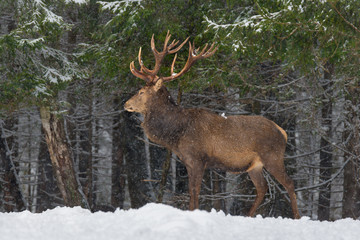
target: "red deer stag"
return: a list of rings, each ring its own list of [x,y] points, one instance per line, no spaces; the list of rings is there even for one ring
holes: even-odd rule
[[[268,189],[267,183],[263,175],[263,168],[273,175],[286,189],[290,197],[294,218],[300,218],[298,210],[293,181],[286,173],[284,165],[284,155],[287,139],[287,135],[285,131],[273,122],[261,116],[233,116],[223,117],[203,109],[193,108],[188,109],[177,106],[164,85],[165,82],[169,82],[185,74],[197,60],[207,58],[213,55],[217,49],[213,43],[208,50],[207,45],[199,52],[190,42],[188,59],[183,69],[177,73],[173,72],[177,54],[172,62],[170,76],[164,77],[158,75],[164,57],[169,54],[174,54],[180,50],[189,38],[179,45],[175,40],[168,44],[171,36],[168,31],[162,52],[156,51],[153,34],[151,41],[151,48],[155,58],[155,65],[152,70],[145,67],[141,59],[141,47],[138,56],[140,70],[135,68],[134,62],[131,62],[130,67],[132,74],[141,79],[146,81],[146,85],[135,95],[126,102],[124,107],[128,111],[141,113],[145,117],[142,126],[146,134],[151,141],[164,146],[176,154],[186,167],[188,172],[190,200],[189,207],[191,211],[199,207],[199,194],[203,175],[205,168],[217,168],[236,172],[246,170],[255,186],[258,194],[248,214],[252,217],[262,201]]]

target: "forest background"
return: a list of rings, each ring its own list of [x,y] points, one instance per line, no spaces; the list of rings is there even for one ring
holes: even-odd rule
[[[294,180],[301,214],[318,220],[334,220],[347,217],[360,218],[360,115],[359,50],[360,44],[360,2],[356,0],[321,0],[315,1],[293,0],[255,1],[223,0],[172,0],[166,1],[150,0],[105,1],[85,0],[1,0],[0,13],[0,211],[6,212],[27,210],[39,212],[59,206],[81,206],[93,210],[112,211],[117,208],[138,208],[149,202],[161,202],[187,210],[187,171],[174,155],[148,141],[140,126],[142,116],[123,111],[123,103],[145,83],[130,74],[129,64],[136,59],[139,47],[142,47],[145,64],[150,67],[155,62],[149,46],[152,33],[159,49],[169,29],[174,39],[184,40],[188,36],[198,46],[215,42],[220,49],[211,58],[198,63],[182,78],[167,85],[175,99],[184,107],[201,107],[224,115],[262,115],[274,121],[287,131],[289,138],[285,157],[287,170]],[[234,174],[208,169],[203,180],[200,201],[201,209],[217,209],[233,215],[245,215],[255,197],[255,190],[247,174]],[[265,171],[270,190],[257,213],[266,216],[292,217],[286,191]],[[187,45],[179,53],[176,69],[181,69],[187,58]],[[163,73],[168,74],[172,59],[165,59]]]

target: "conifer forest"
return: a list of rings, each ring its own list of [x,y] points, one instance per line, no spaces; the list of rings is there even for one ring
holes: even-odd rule
[[[132,60],[139,69],[138,54],[140,46],[145,66],[153,68],[155,62],[150,43],[152,36],[158,49],[163,45],[167,32],[182,43],[189,36],[189,42],[201,48],[214,42],[218,49],[213,56],[198,62],[179,79],[165,84],[177,104],[186,107],[203,108],[223,116],[240,115],[261,115],[273,121],[287,132],[288,138],[285,155],[286,172],[294,181],[300,214],[315,220],[335,220],[348,217],[358,219],[360,214],[360,1],[356,0],[145,0],[100,1],[91,0],[0,0],[0,212],[30,211],[37,213],[60,206],[81,206],[92,211],[113,211],[117,209],[139,208],[150,202],[163,203],[181,209],[188,209],[189,200],[187,170],[175,154],[149,140],[141,127],[143,115],[124,111],[124,103],[146,83],[132,74],[129,67]],[[246,215],[256,196],[256,190],[247,173],[233,173],[215,169],[205,170],[200,193],[200,209],[211,211],[212,207],[232,215]],[[289,197],[283,186],[263,170],[269,189],[257,213],[265,217],[292,217]],[[175,72],[181,70],[187,59],[189,47],[186,43],[176,56]],[[160,72],[170,76],[172,56],[164,59]]]

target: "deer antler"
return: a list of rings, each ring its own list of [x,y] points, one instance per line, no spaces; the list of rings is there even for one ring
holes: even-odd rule
[[[181,76],[188,71],[191,67],[197,60],[209,57],[213,55],[216,51],[217,47],[214,48],[214,42],[208,50],[206,50],[208,45],[206,44],[202,50],[197,56],[196,53],[197,51],[194,46],[189,43],[189,54],[188,59],[183,69],[178,73],[174,73],[174,67],[177,56],[177,53],[175,56],[173,62],[171,66],[171,76],[167,77],[161,77],[157,76],[161,66],[162,62],[166,55],[176,53],[180,50],[187,41],[188,41],[189,37],[183,42],[178,46],[179,41],[174,40],[168,45],[171,35],[168,30],[164,44],[163,49],[160,53],[156,49],[154,41],[154,35],[152,35],[151,44],[151,48],[155,58],[155,64],[154,69],[151,70],[145,67],[141,58],[141,48],[140,46],[138,57],[139,64],[140,66],[140,70],[137,70],[135,67],[134,61],[130,63],[130,69],[133,75],[139,78],[145,80],[149,84],[154,84],[158,79],[162,78],[164,82],[167,82],[175,79]]]
[[[193,46],[189,41],[189,55],[186,63],[183,69],[178,73],[174,73],[174,67],[176,60],[177,55],[175,55],[171,68],[171,76],[167,77],[163,77],[163,81],[166,82],[171,81],[181,76],[187,72],[188,72],[192,65],[198,60],[206,58],[211,56],[216,52],[218,48],[217,45],[214,49],[215,43],[212,44],[208,50],[207,51],[208,44],[205,45],[201,52],[197,55],[196,56],[196,51],[197,53],[199,49],[195,49],[194,43]]]
[[[141,59],[141,48],[140,46],[138,57],[138,59],[140,67],[140,71],[135,68],[134,61],[130,63],[130,69],[133,74],[134,75],[146,81],[148,84],[155,83],[159,78],[157,75],[160,69],[162,62],[166,55],[175,53],[179,51],[187,41],[188,41],[189,37],[182,43],[177,47],[175,46],[178,45],[179,41],[173,40],[168,46],[168,43],[171,37],[171,35],[168,30],[165,40],[164,44],[163,51],[160,52],[156,50],[154,38],[154,35],[152,35],[151,44],[151,48],[155,58],[155,65],[153,70],[151,70],[145,67]],[[173,48],[176,47],[175,49]]]

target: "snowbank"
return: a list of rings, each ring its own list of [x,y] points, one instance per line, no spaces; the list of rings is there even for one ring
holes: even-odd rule
[[[294,240],[298,239],[315,240],[323,239],[330,240],[360,240],[360,220],[345,219],[334,222],[325,222],[313,221],[306,217],[299,220],[276,218],[266,218],[258,217],[254,218],[226,215],[222,212],[211,211],[211,213],[197,210],[192,212],[179,210],[172,207],[160,204],[149,204],[137,210],[118,210],[114,213],[106,213],[102,212],[92,213],[79,207],[73,208],[60,207],[40,214],[33,214],[29,212],[13,213],[0,213],[0,239],[4,240],[13,239],[26,239],[47,240],[54,239],[69,240],[74,239],[78,240],[83,239],[130,240],[135,239],[158,240],[167,239],[172,240],[183,239],[187,240],[196,239],[208,240],[243,239],[248,240],[255,239]]]

